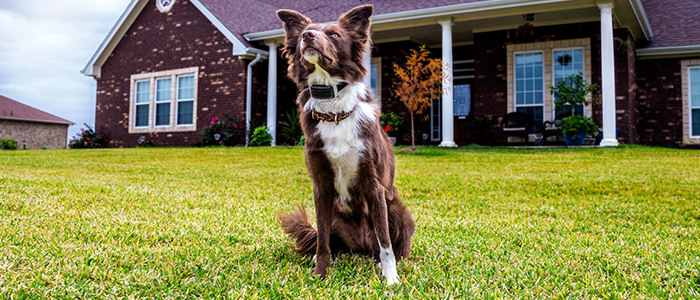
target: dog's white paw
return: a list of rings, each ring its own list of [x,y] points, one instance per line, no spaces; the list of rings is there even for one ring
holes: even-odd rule
[[[387,285],[400,284],[400,283],[395,263],[394,264],[388,263],[390,264],[382,264],[382,276],[386,278],[387,282]]]
[[[315,262],[316,262],[317,256],[318,255],[314,255],[312,258],[312,261]]]

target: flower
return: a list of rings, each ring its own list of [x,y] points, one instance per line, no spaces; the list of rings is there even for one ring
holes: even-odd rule
[[[390,125],[386,125],[384,129],[386,130],[384,131],[390,131],[391,129]]]
[[[222,141],[219,141],[219,144],[222,144]]]
[[[87,138],[87,141],[91,141],[91,139],[89,138]]]

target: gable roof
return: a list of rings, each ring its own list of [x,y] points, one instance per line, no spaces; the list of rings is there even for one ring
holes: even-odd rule
[[[71,125],[75,123],[40,110],[19,102],[0,95],[0,119],[23,121],[30,121],[46,123],[50,123]]]

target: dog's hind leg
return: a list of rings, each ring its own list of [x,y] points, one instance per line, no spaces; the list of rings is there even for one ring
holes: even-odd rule
[[[386,278],[388,286],[389,285],[400,283],[398,277],[396,266],[396,260],[392,246],[389,229],[388,218],[388,210],[383,188],[377,184],[372,189],[368,190],[366,195],[370,210],[371,217],[379,245],[379,256],[382,266],[382,275]]]

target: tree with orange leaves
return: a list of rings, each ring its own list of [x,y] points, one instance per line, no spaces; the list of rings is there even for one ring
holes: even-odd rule
[[[433,99],[439,98],[443,91],[441,87],[442,81],[449,81],[448,72],[443,72],[442,60],[438,58],[428,58],[430,51],[425,48],[425,46],[421,46],[419,50],[411,49],[411,53],[407,57],[407,61],[404,67],[394,64],[394,72],[397,78],[394,83],[394,93],[404,104],[410,112],[411,120],[411,134],[412,148],[415,153],[415,138],[414,115],[423,113],[425,109],[429,107]],[[450,66],[444,66],[445,70]]]

